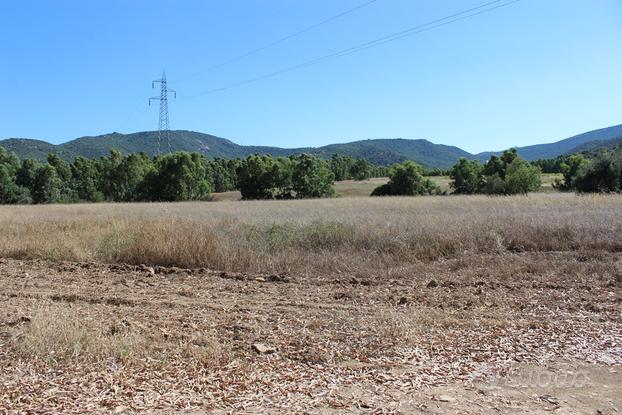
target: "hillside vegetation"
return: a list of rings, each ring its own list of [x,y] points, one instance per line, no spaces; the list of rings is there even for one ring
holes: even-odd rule
[[[209,158],[244,158],[251,154],[270,155],[275,157],[306,153],[327,159],[334,155],[348,156],[359,159],[365,159],[373,164],[387,166],[408,160],[412,160],[427,168],[448,168],[454,165],[461,157],[486,161],[493,155],[501,155],[501,151],[472,154],[457,147],[433,143],[427,140],[394,138],[362,140],[319,147],[285,148],[262,146],[243,146],[224,138],[192,131],[171,131],[171,148],[173,152],[180,151],[197,152]],[[0,141],[0,146],[15,153],[22,159],[27,158],[44,161],[49,153],[53,153],[70,162],[77,156],[96,158],[108,155],[113,148],[124,154],[143,152],[150,156],[157,155],[157,131],[148,131],[129,134],[114,133],[97,136],[82,137],[57,145],[38,140],[23,138],[13,138]],[[622,136],[622,124],[611,127],[592,131],[552,143],[517,148],[518,154],[529,161],[556,157],[563,154],[576,152],[592,148],[611,145],[613,140]],[[162,152],[168,152],[168,142],[160,143]]]
[[[468,153],[456,147],[435,144],[425,140],[387,139],[365,140],[314,148],[283,148],[263,146],[243,146],[223,138],[197,132],[179,130],[171,132],[171,150],[175,152],[179,151],[198,152],[210,158],[243,158],[253,154],[270,155],[275,157],[306,153],[329,159],[333,154],[365,159],[374,164],[389,165],[407,160],[413,160],[427,167],[450,167],[458,158],[472,156]],[[0,140],[0,146],[15,153],[21,158],[30,158],[43,161],[49,153],[53,153],[68,161],[78,156],[96,158],[108,155],[113,149],[125,154],[139,152],[152,156],[157,155],[157,130],[130,134],[115,133],[90,137],[83,137],[58,145],[54,145],[44,141],[28,139],[14,139]],[[168,143],[164,141],[160,143],[162,153],[168,151]]]

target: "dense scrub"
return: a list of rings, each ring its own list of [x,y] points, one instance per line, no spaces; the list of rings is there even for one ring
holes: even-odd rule
[[[457,164],[450,170],[451,186],[455,194],[492,194],[501,195],[524,194],[538,190],[541,185],[541,177],[539,167],[531,165],[519,156],[514,148],[506,151],[499,157],[493,155],[488,162],[482,164],[477,161],[461,158]]]
[[[334,156],[328,161],[306,154],[284,157],[277,157],[253,155],[243,159],[209,159],[198,153],[179,152],[158,156],[153,159],[142,153],[122,154],[114,149],[109,156],[96,159],[78,157],[70,163],[51,153],[44,164],[31,159],[20,161],[16,155],[0,148],[0,204],[96,202],[107,201],[123,202],[142,201],[174,201],[209,200],[211,192],[223,192],[240,189],[244,199],[279,199],[328,197],[334,194],[333,184],[335,180],[355,179],[360,180],[386,175],[387,167],[374,166],[365,160],[356,160],[349,157]]]

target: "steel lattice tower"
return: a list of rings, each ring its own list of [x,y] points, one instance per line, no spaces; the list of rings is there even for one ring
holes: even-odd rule
[[[161,142],[164,138],[167,142],[168,148],[168,152],[171,153],[170,130],[169,124],[168,101],[168,94],[169,92],[173,93],[174,98],[176,98],[176,91],[168,88],[165,71],[163,71],[162,78],[152,81],[152,88],[155,88],[156,83],[161,83],[161,93],[159,97],[153,97],[149,98],[149,106],[152,100],[159,100],[160,103],[158,137],[157,148],[157,155],[160,155],[161,146]]]

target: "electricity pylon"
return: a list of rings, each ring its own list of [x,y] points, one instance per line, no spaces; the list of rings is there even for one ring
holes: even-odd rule
[[[170,130],[169,124],[168,101],[168,94],[169,92],[173,93],[174,98],[176,98],[176,91],[168,88],[165,71],[163,71],[162,78],[152,81],[152,90],[157,82],[161,84],[161,93],[159,97],[153,97],[149,98],[149,106],[152,100],[159,100],[160,103],[158,137],[157,148],[157,155],[160,155],[161,145],[161,140],[166,139],[168,146],[168,152],[171,153]]]

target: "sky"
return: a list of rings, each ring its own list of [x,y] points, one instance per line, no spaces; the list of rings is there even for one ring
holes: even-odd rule
[[[498,9],[354,53],[223,90],[218,89],[288,68],[483,4],[486,0],[158,0],[47,0],[0,1],[0,138],[25,137],[60,143],[85,135],[153,130],[158,128],[158,102],[148,106],[148,98],[160,94],[151,84],[165,69],[170,88],[178,92],[169,104],[171,129],[193,130],[227,138],[239,144],[290,147],[316,146],[372,138],[422,138],[476,152],[555,141],[589,130],[622,123],[622,0],[520,0]],[[315,25],[312,29],[245,57],[239,57]],[[490,7],[510,2],[503,0]]]

